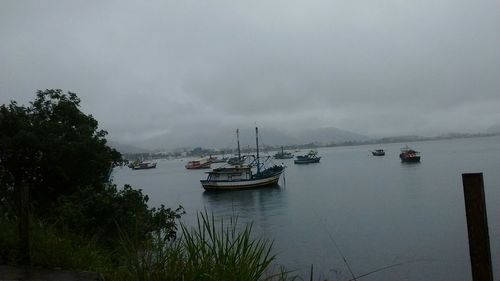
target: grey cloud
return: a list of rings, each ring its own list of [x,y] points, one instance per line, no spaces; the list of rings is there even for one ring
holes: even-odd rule
[[[149,1],[145,3],[132,1],[1,1],[0,10],[0,104],[12,99],[28,102],[36,89],[59,88],[76,92],[81,96],[83,109],[96,117],[114,140],[139,141],[153,136],[184,131],[193,133],[210,128],[221,128],[257,123],[273,128],[337,127],[365,134],[433,133],[440,132],[481,130],[499,122],[500,86],[500,3],[496,1],[334,1]]]

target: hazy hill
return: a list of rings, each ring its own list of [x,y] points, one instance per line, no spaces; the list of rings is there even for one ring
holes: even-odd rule
[[[155,137],[133,145],[139,147],[143,147],[147,149],[172,149],[180,147],[198,147],[213,148],[236,147],[236,128],[226,128],[216,129],[210,128],[210,129],[194,132],[180,131]],[[315,142],[324,144],[333,142],[338,143],[340,142],[365,140],[370,139],[366,136],[335,128],[325,128],[290,131],[279,130],[263,128],[259,128],[260,142],[264,145],[269,145],[273,146],[295,144],[302,144]],[[254,128],[240,128],[240,143],[243,148],[249,146],[254,147],[255,141],[255,135]]]
[[[425,140],[426,138],[421,136],[413,135],[406,135],[404,136],[394,136],[381,138],[380,141],[382,143],[405,142],[409,142]]]
[[[308,143],[317,142],[325,144],[330,143],[341,143],[351,141],[365,141],[371,138],[367,137],[367,136],[336,128],[330,127],[328,128],[308,129],[302,130],[297,132],[294,136],[298,141],[300,143]]]
[[[237,146],[236,141],[236,129],[230,128],[223,128],[225,129],[199,131],[192,133],[184,131],[158,136],[147,140],[138,145],[151,149],[160,148],[171,149],[181,147],[194,147],[217,148],[229,147],[233,148]],[[279,131],[260,129],[261,140],[265,146],[266,145],[291,144],[297,141],[285,133]],[[255,140],[255,136],[254,129],[246,128],[244,129],[240,129],[240,145],[243,147],[249,146],[254,146]]]
[[[128,153],[132,154],[135,153],[146,153],[150,152],[149,150],[135,146],[121,143],[114,141],[109,141],[108,144],[111,147],[115,149],[121,153]]]
[[[486,131],[486,133],[493,134],[500,134],[500,124],[495,124],[497,125],[490,126]]]

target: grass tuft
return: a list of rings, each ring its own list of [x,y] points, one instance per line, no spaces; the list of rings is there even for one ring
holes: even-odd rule
[[[272,253],[273,242],[266,239],[252,237],[252,224],[239,225],[237,217],[233,217],[228,220],[218,219],[206,212],[197,214],[197,222],[193,228],[181,223],[180,228],[181,235],[176,239],[170,239],[167,233],[153,233],[147,241],[134,235],[138,231],[126,232],[120,230],[120,237],[113,248],[106,248],[99,245],[98,237],[86,238],[60,229],[53,225],[38,221],[32,224],[32,265],[48,268],[58,268],[70,270],[81,270],[102,272],[107,280],[116,281],[164,281],[169,280],[198,281],[221,281],[294,280],[283,267],[276,272],[271,265],[277,257]],[[0,220],[0,256],[6,263],[15,264],[17,233],[16,224],[8,220]]]

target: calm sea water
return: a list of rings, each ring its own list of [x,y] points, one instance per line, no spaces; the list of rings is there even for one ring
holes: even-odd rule
[[[187,170],[183,167],[187,160],[159,160],[157,169],[134,171],[127,168],[118,168],[113,172],[114,182],[120,185],[127,183],[149,194],[151,206],[165,205],[171,207],[182,205],[188,212],[183,219],[190,224],[197,212],[205,209],[217,216],[238,215],[240,222],[253,222],[255,234],[274,239],[279,263],[306,276],[310,265],[314,264],[315,280],[350,280],[350,274],[339,252],[345,256],[356,276],[391,265],[395,266],[362,278],[361,280],[471,280],[466,222],[461,176],[463,172],[483,172],[484,176],[492,255],[495,277],[500,279],[500,137],[447,140],[410,143],[411,147],[422,152],[421,164],[402,164],[398,158],[399,150],[405,144],[387,144],[381,145],[386,151],[386,157],[374,157],[368,152],[380,146],[343,147],[319,149],[321,164],[294,165],[292,160],[278,160],[288,166],[285,174],[286,184],[280,179],[280,186],[275,188],[216,193],[205,192],[198,181],[205,177],[205,171]]]

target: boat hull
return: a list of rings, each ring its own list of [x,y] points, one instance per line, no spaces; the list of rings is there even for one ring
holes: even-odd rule
[[[416,156],[414,157],[401,157],[401,161],[404,163],[419,163],[420,161],[420,156]]]
[[[210,169],[211,167],[211,166],[210,162],[206,162],[192,161],[194,162],[189,162],[186,166],[185,164],[185,168],[190,170],[195,169]]]
[[[202,180],[200,181],[202,185],[205,190],[233,190],[246,189],[276,185],[278,183],[281,172],[265,178],[245,180],[233,181],[214,181]]]
[[[295,157],[292,155],[288,156],[274,156],[275,159],[291,159]]]
[[[299,159],[294,160],[294,163],[297,164],[303,164],[318,163],[320,162],[320,158],[316,158],[316,159],[298,160]]]
[[[205,165],[201,166],[185,166],[185,168],[189,170],[200,169],[209,169],[211,168],[210,165],[206,166],[208,165]]]
[[[375,156],[385,156],[385,152],[372,152],[372,155]]]

